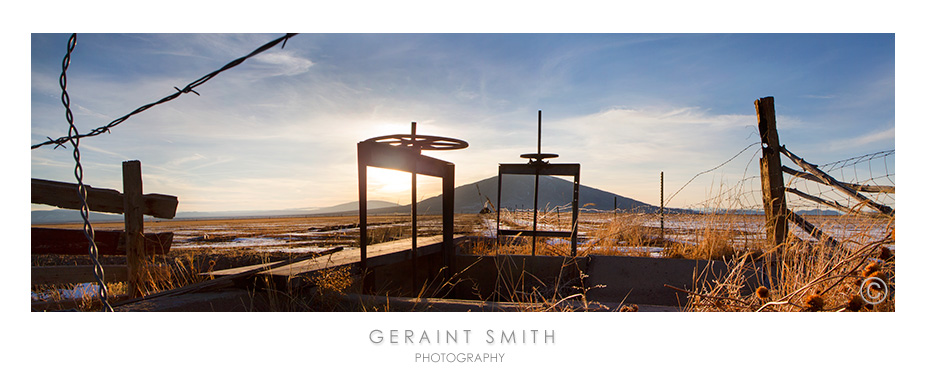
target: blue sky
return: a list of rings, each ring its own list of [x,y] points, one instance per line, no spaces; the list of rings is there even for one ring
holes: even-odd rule
[[[465,139],[471,146],[465,150],[427,154],[456,163],[458,185],[495,175],[498,162],[520,162],[519,154],[534,151],[538,109],[543,111],[543,150],[561,155],[554,162],[581,162],[581,183],[653,204],[659,204],[659,175],[664,170],[667,196],[698,173],[722,163],[758,139],[753,101],[763,96],[775,96],[781,143],[809,161],[822,163],[895,148],[895,34],[314,34],[302,34],[212,79],[192,93],[128,119],[107,134],[81,140],[85,182],[93,186],[120,188],[120,162],[133,159],[141,160],[146,191],[178,195],[181,211],[276,209],[325,206],[357,200],[355,143],[374,136],[409,132],[410,122],[417,121],[419,133]],[[68,89],[78,129],[85,133],[192,82],[281,34],[80,34],[68,73]],[[31,34],[31,144],[67,134],[58,81],[68,34]],[[725,167],[691,182],[668,206],[691,207],[711,196],[718,186],[731,185],[757,169],[753,148]],[[45,147],[31,151],[31,177],[74,182],[71,151]],[[408,204],[408,178],[374,169],[370,197]],[[420,179],[420,198],[439,193],[439,180]]]

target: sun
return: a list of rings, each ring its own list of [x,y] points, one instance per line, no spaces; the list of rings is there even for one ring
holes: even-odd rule
[[[409,197],[411,189],[411,173],[388,169],[369,167],[367,173],[368,189],[370,198],[394,199]]]

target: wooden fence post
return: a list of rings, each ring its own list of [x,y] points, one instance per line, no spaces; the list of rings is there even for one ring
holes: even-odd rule
[[[788,230],[787,211],[780,156],[780,148],[776,126],[775,110],[773,97],[765,97],[755,101],[759,133],[761,137],[763,155],[760,160],[760,168],[765,218],[765,227],[768,245],[776,249],[768,261],[768,276],[773,274],[773,264],[783,249]],[[771,276],[770,280],[775,279]]]
[[[143,217],[143,207],[142,188],[141,167],[139,161],[125,161],[123,165],[124,216],[126,232],[126,254],[128,270],[128,295],[133,298],[142,296],[141,281],[146,262]]]

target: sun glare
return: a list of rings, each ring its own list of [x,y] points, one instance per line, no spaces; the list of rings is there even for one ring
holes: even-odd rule
[[[368,189],[370,198],[380,198],[389,199],[408,198],[411,190],[411,173],[394,170],[370,167],[368,169]]]

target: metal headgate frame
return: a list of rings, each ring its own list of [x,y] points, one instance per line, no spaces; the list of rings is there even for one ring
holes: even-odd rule
[[[578,221],[579,207],[579,185],[580,163],[565,163],[561,164],[549,163],[543,159],[557,158],[557,154],[541,153],[541,111],[538,110],[538,132],[537,153],[522,154],[521,157],[530,159],[527,164],[509,164],[503,163],[499,164],[497,208],[497,242],[501,236],[532,236],[532,257],[536,254],[537,237],[553,237],[570,238],[571,244],[571,255],[576,257],[577,249]],[[541,231],[537,230],[539,175],[556,176],[573,176],[573,185],[571,231]],[[501,197],[503,191],[502,184],[502,178],[504,174],[515,175],[535,175],[532,230],[501,229],[501,222],[500,215],[502,210]]]
[[[412,122],[412,133],[408,135],[398,134],[372,138],[358,143],[359,207],[359,225],[360,265],[362,270],[366,272],[367,264],[368,227],[367,222],[367,167],[375,167],[410,172],[412,176],[412,243],[413,281],[416,282],[417,235],[416,186],[416,174],[442,178],[442,265],[448,268],[446,275],[450,276],[457,272],[454,256],[453,236],[454,226],[454,165],[455,164],[420,154],[422,150],[450,150],[466,148],[468,143],[452,138],[416,135],[416,123]]]

